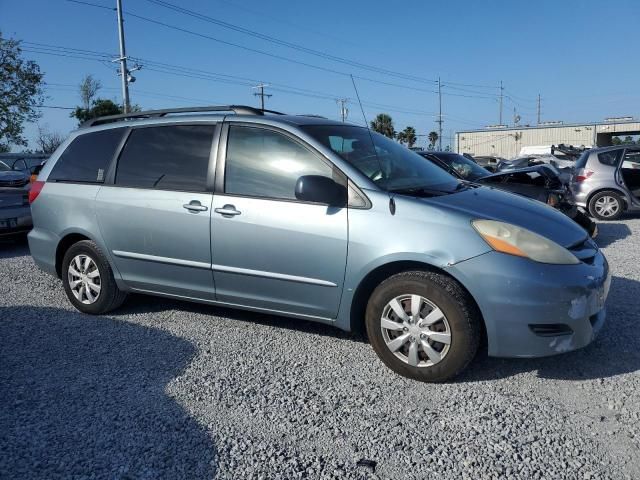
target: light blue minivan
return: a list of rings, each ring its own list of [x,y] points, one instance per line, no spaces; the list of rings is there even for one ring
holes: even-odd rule
[[[491,356],[530,357],[561,353],[588,345],[604,323],[610,275],[606,259],[583,229],[555,209],[533,200],[458,180],[392,140],[361,127],[315,117],[284,115],[236,105],[141,112],[89,121],[65,141],[46,164],[30,193],[34,227],[28,238],[34,261],[44,270],[61,278],[70,302],[83,313],[102,314],[120,306],[129,291],[284,315],[333,325],[344,330],[365,329],[371,344],[383,362],[398,374],[424,381],[442,381],[454,377],[468,365],[484,342]]]

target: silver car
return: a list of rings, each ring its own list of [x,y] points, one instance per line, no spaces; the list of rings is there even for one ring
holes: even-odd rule
[[[577,160],[571,184],[571,188],[574,194],[576,203],[586,209],[594,217],[600,220],[613,220],[618,218],[626,211],[640,211],[640,147],[623,145],[588,150]]]
[[[605,321],[610,275],[606,259],[583,229],[552,207],[509,193],[460,181],[396,142],[361,127],[315,117],[272,114],[248,107],[227,106],[196,109],[196,114],[185,115],[187,109],[145,112],[93,120],[72,134],[44,167],[30,194],[34,225],[28,239],[34,261],[44,270],[60,277],[70,302],[83,313],[101,314],[119,307],[131,291],[216,305],[229,306],[326,323],[345,330],[365,329],[375,351],[386,365],[401,375],[425,381],[444,381],[462,372],[485,342],[490,356],[533,357],[572,351],[590,343]]]

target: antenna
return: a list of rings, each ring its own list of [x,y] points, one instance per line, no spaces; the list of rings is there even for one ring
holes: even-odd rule
[[[375,157],[378,163],[381,174],[384,172],[382,165],[376,149],[372,133],[364,111],[363,107],[356,84],[352,73],[350,76],[353,84],[356,95],[365,123],[371,142]],[[392,195],[390,195],[389,206],[390,211],[393,216],[396,208],[395,203]]]

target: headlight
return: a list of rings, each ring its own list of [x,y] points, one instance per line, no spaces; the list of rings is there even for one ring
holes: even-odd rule
[[[511,224],[490,220],[475,220],[471,223],[475,229],[492,248],[499,252],[524,257],[538,262],[552,264],[577,264],[581,262],[566,249],[552,241],[542,236],[520,227]]]

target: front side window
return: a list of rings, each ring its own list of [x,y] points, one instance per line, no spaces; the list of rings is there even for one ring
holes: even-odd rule
[[[49,176],[49,180],[55,181],[93,183],[103,183],[106,171],[121,141],[126,129],[122,128],[114,128],[80,135],[74,139],[58,159]]]
[[[172,125],[153,127],[139,128],[132,131],[118,161],[115,184],[119,186],[154,189],[201,192],[206,191],[206,182],[210,153],[215,129],[215,125]]]
[[[617,167],[621,159],[623,150],[619,148],[618,150],[614,150],[602,152],[597,155],[600,163],[608,166],[612,166]]]
[[[488,176],[489,172],[471,160],[461,155],[453,153],[439,153],[435,156],[451,168],[464,179],[470,181],[475,181],[481,178]]]
[[[318,141],[333,151],[369,178],[381,188],[388,191],[399,191],[417,188],[422,188],[443,191],[454,191],[460,182],[451,175],[414,152],[394,141],[375,132],[369,132],[366,128],[346,125],[308,125],[301,128]]]
[[[304,146],[284,135],[264,128],[237,126],[230,126],[225,167],[225,193],[247,196],[289,200],[295,200],[295,186],[300,177],[306,175],[317,175],[333,178],[333,168]]]

